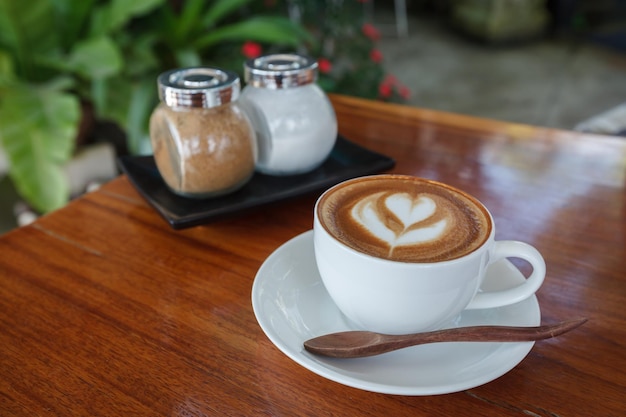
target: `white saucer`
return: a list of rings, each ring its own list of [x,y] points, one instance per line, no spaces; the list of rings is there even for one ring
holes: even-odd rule
[[[534,342],[512,343],[443,343],[417,346],[373,357],[354,359],[335,359],[314,355],[304,350],[303,341],[327,333],[356,329],[338,309],[328,295],[322,283],[314,260],[312,230],[287,241],[267,258],[257,273],[252,289],[252,305],[259,324],[270,340],[286,355],[304,367],[328,379],[353,387],[375,392],[403,395],[428,395],[450,393],[472,388],[489,382],[505,374],[522,361],[532,348]],[[492,309],[465,311],[456,322],[456,326],[487,325],[534,326],[540,324],[540,311],[536,296],[510,306]],[[483,289],[507,288],[520,282],[525,278],[509,261],[503,260],[490,267]]]

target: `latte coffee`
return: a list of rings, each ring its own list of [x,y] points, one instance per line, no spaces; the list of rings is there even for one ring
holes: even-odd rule
[[[392,175],[380,175],[360,178],[345,182],[327,191],[320,199],[317,208],[317,214],[321,224],[331,235],[344,244],[360,252],[379,258],[405,262],[428,263],[450,260],[465,256],[480,247],[489,237],[492,227],[490,216],[482,204],[472,197],[445,184],[410,176]]]

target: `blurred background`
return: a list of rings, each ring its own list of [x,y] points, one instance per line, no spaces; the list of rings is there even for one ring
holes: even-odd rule
[[[27,8],[12,0],[0,0],[0,235],[66,204],[70,199],[95,188],[118,174],[115,159],[122,154],[151,154],[146,122],[157,101],[156,75],[170,68],[205,65],[242,71],[243,61],[267,53],[293,51],[314,56],[319,62],[319,84],[325,91],[475,116],[549,127],[621,135],[626,132],[626,2],[622,0],[234,0],[30,0]]]

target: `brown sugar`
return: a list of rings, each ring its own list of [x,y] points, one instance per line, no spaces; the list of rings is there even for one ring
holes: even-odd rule
[[[153,112],[150,122],[151,138],[156,165],[163,179],[170,189],[180,195],[200,198],[224,194],[235,190],[244,185],[253,174],[256,160],[256,141],[255,134],[247,117],[234,102],[210,108],[179,107],[173,108],[161,103]]]

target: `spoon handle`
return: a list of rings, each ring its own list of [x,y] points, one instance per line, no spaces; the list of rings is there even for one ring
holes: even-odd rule
[[[444,342],[516,342],[533,341],[551,338],[572,330],[586,322],[586,317],[574,320],[564,321],[556,324],[531,327],[494,326],[473,326],[447,329],[422,333],[403,335],[388,335],[364,331],[350,331],[328,334],[311,339],[304,342],[304,347],[309,352],[325,356],[343,358],[353,358],[371,356],[421,344]]]

